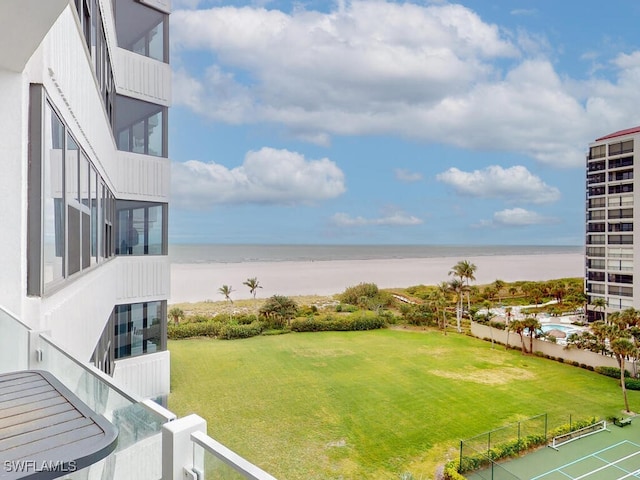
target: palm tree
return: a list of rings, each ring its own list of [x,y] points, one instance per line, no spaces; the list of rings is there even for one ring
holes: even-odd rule
[[[605,298],[601,297],[596,297],[592,300],[592,304],[594,308],[595,309],[600,309],[601,318],[600,319],[604,321],[606,321],[605,314],[605,309],[607,305]]]
[[[618,362],[620,369],[620,381],[623,394],[626,412],[629,413],[630,411],[627,395],[624,372],[625,372],[625,359],[628,357],[635,356],[637,351],[635,346],[628,338],[616,338],[611,343],[611,348]]]
[[[513,331],[519,335],[521,343],[521,348],[522,354],[527,353],[526,348],[523,337],[524,332],[526,328],[523,321],[516,319],[509,324],[508,330]]]
[[[467,309],[470,310],[469,282],[476,280],[475,275],[475,271],[477,270],[477,266],[467,260],[463,260],[458,262],[452,269],[449,273],[449,275],[454,275],[458,277],[467,288]]]
[[[597,349],[598,353],[606,354],[607,350],[606,346],[607,340],[610,336],[614,333],[609,325],[605,324],[603,320],[599,320],[591,323],[591,331],[594,335]]]
[[[249,278],[242,284],[248,287],[250,291],[250,293],[253,297],[254,303],[254,307],[256,310],[256,320],[258,317],[258,310],[256,305],[256,298],[257,290],[260,288],[264,288],[260,284],[256,276],[251,278]]]
[[[506,328],[507,332],[506,349],[510,348],[509,347],[509,335],[510,331],[509,327],[511,319],[512,313],[512,307],[510,306],[505,308],[506,319]]]
[[[225,299],[226,300],[228,300],[233,305],[233,301],[230,296],[233,291],[232,287],[229,285],[224,285],[218,289],[218,292],[223,295],[224,295]],[[232,317],[232,313],[230,308],[229,313],[229,318],[231,321]]]
[[[257,290],[257,289],[262,288],[264,288],[260,284],[256,276],[252,278],[248,278],[243,284],[249,288],[250,292],[254,299],[255,301]]]
[[[619,312],[615,312],[610,315],[608,319],[610,323],[617,325],[621,330],[628,330],[632,328],[637,326],[639,321],[640,316],[640,312],[636,310],[632,307],[631,307]]]
[[[450,291],[454,292],[456,296],[456,325],[458,333],[461,333],[461,321],[463,305],[463,300],[464,284],[460,278],[454,278],[448,283]]]
[[[218,289],[218,293],[222,294],[225,298],[225,300],[229,301],[233,305],[233,301],[230,296],[233,291],[232,286],[226,285],[224,285]]]
[[[184,313],[183,310],[177,307],[174,307],[169,310],[168,315],[173,321],[175,325],[179,324],[180,319],[184,317]]]
[[[428,299],[429,304],[436,316],[439,328],[441,328],[446,336],[446,329],[447,325],[446,316],[446,308],[448,288],[448,284],[445,282],[441,282],[436,289],[430,292]]]
[[[493,282],[493,285],[498,297],[498,302],[501,303],[501,292],[503,288],[504,288],[506,284],[503,280],[497,279]]]
[[[528,317],[523,320],[524,327],[528,330],[528,332],[530,339],[530,345],[529,352],[533,354],[533,339],[537,331],[541,326],[540,322],[534,317]]]

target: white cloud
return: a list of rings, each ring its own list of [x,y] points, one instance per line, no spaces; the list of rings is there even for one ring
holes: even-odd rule
[[[466,172],[454,167],[447,170],[437,175],[435,179],[450,186],[459,194],[482,198],[502,198],[512,202],[517,201],[537,204],[554,202],[560,199],[560,191],[555,187],[550,186],[534,175],[525,166],[515,166],[507,168],[495,165],[481,170],[476,170],[472,172]]]
[[[185,207],[205,208],[215,205],[256,203],[261,204],[307,204],[338,197],[346,191],[343,173],[335,163],[326,158],[318,160],[308,160],[298,153],[265,147],[258,151],[247,152],[242,166],[230,169],[217,163],[209,163],[193,160],[182,163],[172,163],[172,200],[175,205]]]
[[[418,172],[412,172],[408,170],[404,169],[394,169],[395,178],[403,182],[407,182],[409,183],[421,181],[423,179],[423,175]]]
[[[532,16],[537,14],[539,12],[535,9],[515,9],[510,11],[511,15],[518,16]]]
[[[379,217],[373,218],[367,218],[360,216],[353,217],[346,213],[335,213],[331,219],[332,223],[338,226],[345,227],[379,226],[404,226],[419,225],[423,223],[423,221],[417,217],[408,214],[402,211],[391,211]]]
[[[397,135],[473,149],[518,152],[555,167],[583,165],[585,145],[606,131],[615,131],[640,122],[636,106],[640,103],[638,52],[617,57],[606,69],[614,80],[576,81],[557,73],[548,54],[552,48],[546,39],[524,31],[509,32],[484,21],[469,8],[456,4],[424,5],[377,0],[339,2],[327,13],[296,8],[290,13],[255,7],[220,7],[203,10],[176,10],[171,17],[175,65],[181,65],[176,73],[175,104],[186,106],[214,120],[236,124],[264,122],[283,126],[298,138],[327,146],[332,135]],[[182,51],[211,51],[212,64],[197,74],[180,61]],[[513,10],[513,14],[530,14],[524,10]]]
[[[543,216],[533,211],[526,210],[521,208],[513,208],[495,212],[493,216],[493,222],[496,224],[506,226],[522,226],[552,223],[556,220]]]
[[[481,220],[473,226],[476,227],[482,228],[491,227],[522,227],[536,225],[557,223],[558,219],[550,217],[546,217],[536,212],[520,208],[513,208],[495,212],[491,220]]]

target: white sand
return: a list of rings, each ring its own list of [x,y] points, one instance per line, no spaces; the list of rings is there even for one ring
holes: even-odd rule
[[[442,258],[320,261],[312,262],[255,262],[220,264],[171,264],[172,285],[169,303],[195,302],[207,300],[219,301],[225,299],[217,291],[223,284],[231,285],[234,291],[230,297],[234,299],[251,298],[248,288],[242,284],[247,278],[257,277],[263,288],[258,291],[257,298],[264,298],[277,294],[290,296],[301,295],[330,295],[342,292],[346,287],[363,282],[374,282],[381,288],[404,287],[421,284],[430,285],[449,280],[448,272],[459,260],[467,260],[477,265],[476,284],[486,284],[498,279],[505,281],[529,280],[534,281],[555,279],[565,277],[579,277],[584,275],[584,256],[580,254],[551,254],[545,255],[491,256],[468,257],[463,259],[450,257]]]

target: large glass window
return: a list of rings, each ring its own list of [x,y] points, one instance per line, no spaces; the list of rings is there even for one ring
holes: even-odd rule
[[[166,301],[156,301],[122,305],[117,305],[114,310],[114,357],[118,359],[152,353],[166,349]]]
[[[616,155],[633,152],[634,148],[633,140],[626,141],[617,143],[613,143],[609,145],[609,155]]]
[[[116,0],[115,5],[116,29],[119,47],[163,62],[168,63],[168,15],[134,0]]]
[[[27,287],[29,295],[41,295],[56,288],[61,281],[88,268],[115,253],[112,240],[115,209],[115,198],[109,190],[88,157],[48,100],[41,86],[33,85],[31,90],[28,231],[29,236]]]
[[[167,157],[167,147],[166,142],[167,134],[166,107],[119,95],[116,101],[116,134],[118,149],[131,152],[163,157]]]
[[[601,158],[606,156],[606,145],[599,145],[590,148],[589,159]]]
[[[64,278],[64,253],[65,249],[64,226],[65,222],[63,162],[64,156],[63,148],[64,144],[64,128],[62,123],[47,103],[45,109],[43,131],[42,163],[43,239],[43,274],[44,284],[53,283]]]
[[[167,255],[167,205],[159,203],[131,201],[117,200],[116,205],[117,212],[116,235],[116,253],[120,255]]]

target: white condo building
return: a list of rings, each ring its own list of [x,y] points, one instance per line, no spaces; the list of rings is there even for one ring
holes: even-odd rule
[[[634,278],[640,279],[640,273],[637,260],[640,256],[640,231],[634,228],[636,212],[640,212],[640,188],[635,186],[638,182],[637,175],[634,179],[634,165],[640,163],[640,156],[637,161],[635,145],[640,145],[640,127],[635,127],[610,134],[597,139],[589,145],[589,152],[587,157],[586,214],[586,265],[585,288],[588,299],[588,320],[599,319],[608,312],[618,311],[631,307],[640,308],[640,292],[634,292],[635,285]]]
[[[216,461],[248,478],[273,479],[206,435],[206,422],[196,414],[180,419],[161,406],[169,392],[170,357],[167,348],[167,299],[169,295],[168,224],[169,175],[167,113],[171,98],[171,71],[168,60],[170,0],[1,0],[0,5],[0,184],[2,229],[0,239],[0,478],[155,479],[202,478]]]

